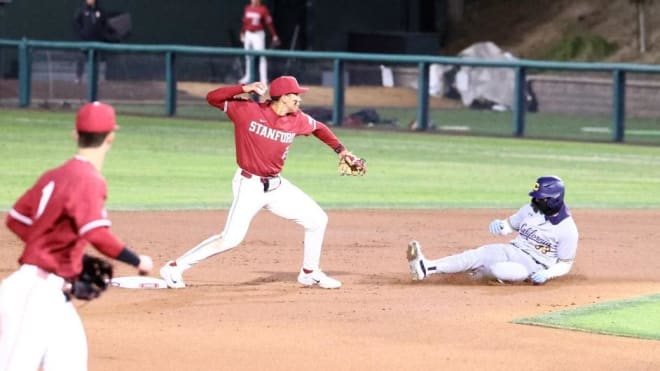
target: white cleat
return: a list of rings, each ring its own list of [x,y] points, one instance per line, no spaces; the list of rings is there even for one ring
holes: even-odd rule
[[[169,288],[185,288],[185,282],[183,281],[182,274],[183,271],[177,265],[176,261],[168,261],[160,270],[160,274],[163,279],[166,283]]]
[[[409,264],[410,272],[413,281],[426,279],[427,273],[425,262],[425,259],[422,253],[420,244],[417,240],[412,240],[408,245],[406,253]]]
[[[341,287],[342,283],[339,281],[326,275],[325,273],[320,270],[316,270],[310,273],[305,273],[302,269],[299,274],[297,279],[299,283],[305,286],[312,286],[317,285],[322,288],[333,289]]]

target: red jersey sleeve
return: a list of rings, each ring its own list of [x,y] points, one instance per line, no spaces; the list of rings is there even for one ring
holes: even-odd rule
[[[33,212],[32,208],[33,202],[31,202],[32,198],[32,189],[30,189],[21,196],[16,202],[13,207],[9,212],[6,219],[6,224],[9,229],[19,237],[22,241],[26,241],[29,231],[30,226],[32,226],[33,222],[32,218]]]
[[[108,257],[115,258],[120,254],[124,246],[124,244],[111,232],[109,228],[96,228],[86,233],[85,239],[95,247],[99,251]]]
[[[77,227],[78,235],[82,237],[88,232],[96,228],[107,227],[111,225],[105,206],[105,202],[107,195],[107,187],[104,179],[100,175],[88,177],[81,182],[77,192],[77,197],[71,199],[68,208],[69,212]]]
[[[271,15],[266,7],[264,7],[263,20],[263,22],[272,36],[273,37],[278,37],[278,36],[275,30]]]
[[[320,122],[316,121],[316,129],[312,132],[317,138],[325,143],[337,153],[340,153],[344,148],[344,147],[334,133],[324,124]]]
[[[29,225],[23,223],[10,215],[7,215],[6,220],[6,226],[23,241],[26,242],[29,232]]]
[[[230,100],[236,96],[244,93],[242,85],[233,85],[231,86],[221,87],[211,91],[208,93],[206,98],[208,103],[213,106],[218,108],[227,113],[227,104]]]

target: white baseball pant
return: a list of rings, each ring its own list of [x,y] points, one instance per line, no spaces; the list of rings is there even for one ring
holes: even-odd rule
[[[246,31],[244,33],[244,39],[243,41],[245,50],[265,50],[265,31],[261,30],[256,32]],[[267,59],[262,55],[259,59],[259,70],[260,82],[267,84],[268,80],[267,73]],[[255,77],[250,78],[251,64],[251,58],[246,55],[246,70],[244,75],[239,82],[246,83],[256,81]]]

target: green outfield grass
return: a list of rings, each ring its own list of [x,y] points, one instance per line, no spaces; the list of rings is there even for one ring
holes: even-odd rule
[[[314,137],[299,137],[292,147],[283,175],[299,186],[326,208],[453,208],[518,207],[527,200],[527,193],[537,175],[558,174],[567,182],[567,200],[570,205],[581,208],[659,208],[660,201],[660,147],[597,143],[585,143],[502,138],[491,138],[374,130],[334,129],[339,138],[355,153],[367,159],[369,171],[366,177],[340,177],[336,171],[337,155]],[[227,208],[231,200],[231,180],[235,167],[232,125],[226,121],[224,114],[218,111],[215,120],[203,121],[119,115],[121,127],[103,170],[109,185],[108,208],[115,209]],[[0,110],[0,180],[0,210],[7,210],[18,196],[45,170],[60,164],[73,154],[76,148],[71,136],[75,113],[20,110]]]
[[[560,311],[527,318],[515,319],[514,323],[534,325],[567,329],[604,334],[660,340],[660,293],[621,301],[605,302],[569,310]]]
[[[611,115],[574,115],[551,113],[527,113],[525,117],[525,137],[555,140],[574,140],[612,142]],[[431,109],[429,114],[432,130],[444,133],[462,133],[474,135],[513,136],[513,112],[498,112],[490,110],[461,109]],[[660,145],[660,120],[656,119],[626,117],[625,142],[633,144]],[[417,107],[404,108],[373,107],[384,122],[395,122],[393,126],[399,129],[407,129],[410,122],[417,116]],[[208,105],[205,101],[193,102],[178,102],[177,115],[190,118],[211,119],[217,116],[217,109]],[[119,110],[132,114],[162,116],[165,111],[164,105],[127,104],[123,103],[116,106]],[[366,107],[353,107],[345,106],[345,116],[361,110]],[[392,125],[382,125],[387,128]]]

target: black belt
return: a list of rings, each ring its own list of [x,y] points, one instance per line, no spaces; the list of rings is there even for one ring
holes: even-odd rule
[[[263,185],[264,192],[266,192],[270,191],[270,180],[272,179],[279,178],[279,176],[275,176],[273,177],[259,177],[260,181]],[[241,169],[241,175],[246,178],[249,179],[256,176],[250,173],[245,170]],[[277,184],[273,186],[278,188],[279,184],[280,183],[276,183]]]

